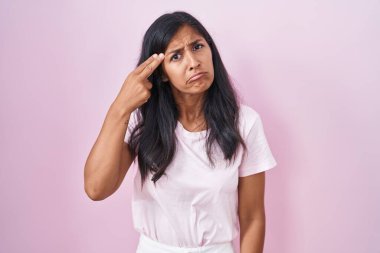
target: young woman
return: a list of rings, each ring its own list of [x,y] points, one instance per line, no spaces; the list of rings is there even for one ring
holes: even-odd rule
[[[88,157],[85,167],[85,191],[92,200],[101,200],[108,197],[118,189],[131,165],[137,158],[138,168],[135,175],[132,207],[134,228],[140,233],[137,253],[213,252],[224,253],[233,253],[232,240],[240,233],[240,245],[241,253],[263,252],[265,232],[265,214],[264,203],[265,171],[277,165],[267,142],[260,116],[253,108],[239,102],[214,41],[201,23],[189,13],[179,11],[163,15],[153,22],[144,35],[140,58],[136,68],[127,77],[119,93],[110,108],[98,138]]]

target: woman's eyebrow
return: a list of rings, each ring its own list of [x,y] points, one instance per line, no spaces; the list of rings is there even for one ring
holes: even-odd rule
[[[183,48],[180,48],[173,50],[165,54],[171,54],[172,53],[181,51]],[[203,39],[197,39],[195,40],[188,44],[192,45],[202,40]]]

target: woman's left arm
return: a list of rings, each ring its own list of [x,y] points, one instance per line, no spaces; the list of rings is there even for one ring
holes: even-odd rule
[[[265,171],[244,177],[239,177],[238,194],[238,211],[240,227],[240,253],[263,253],[265,234],[265,214],[264,201],[265,179]]]

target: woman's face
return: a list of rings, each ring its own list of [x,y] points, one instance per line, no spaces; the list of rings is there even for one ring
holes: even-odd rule
[[[176,92],[191,94],[197,94],[202,93],[210,87],[214,79],[214,72],[211,49],[205,39],[191,27],[186,25],[179,29],[175,35],[169,43],[165,52],[165,58],[162,63],[162,67],[164,74],[164,80],[167,79],[174,90]],[[193,75],[201,72],[206,72],[201,77],[195,80],[189,80]]]

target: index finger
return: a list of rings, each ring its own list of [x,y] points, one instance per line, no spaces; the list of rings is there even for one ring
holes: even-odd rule
[[[139,65],[135,70],[136,73],[138,74],[149,64],[154,61],[155,57],[154,59],[155,54],[157,57],[157,54],[156,53],[152,55]]]
[[[165,56],[163,53],[159,53],[161,54],[156,58],[152,58],[154,59],[148,63],[138,75],[142,77],[143,78],[148,78],[153,72],[161,63]]]

